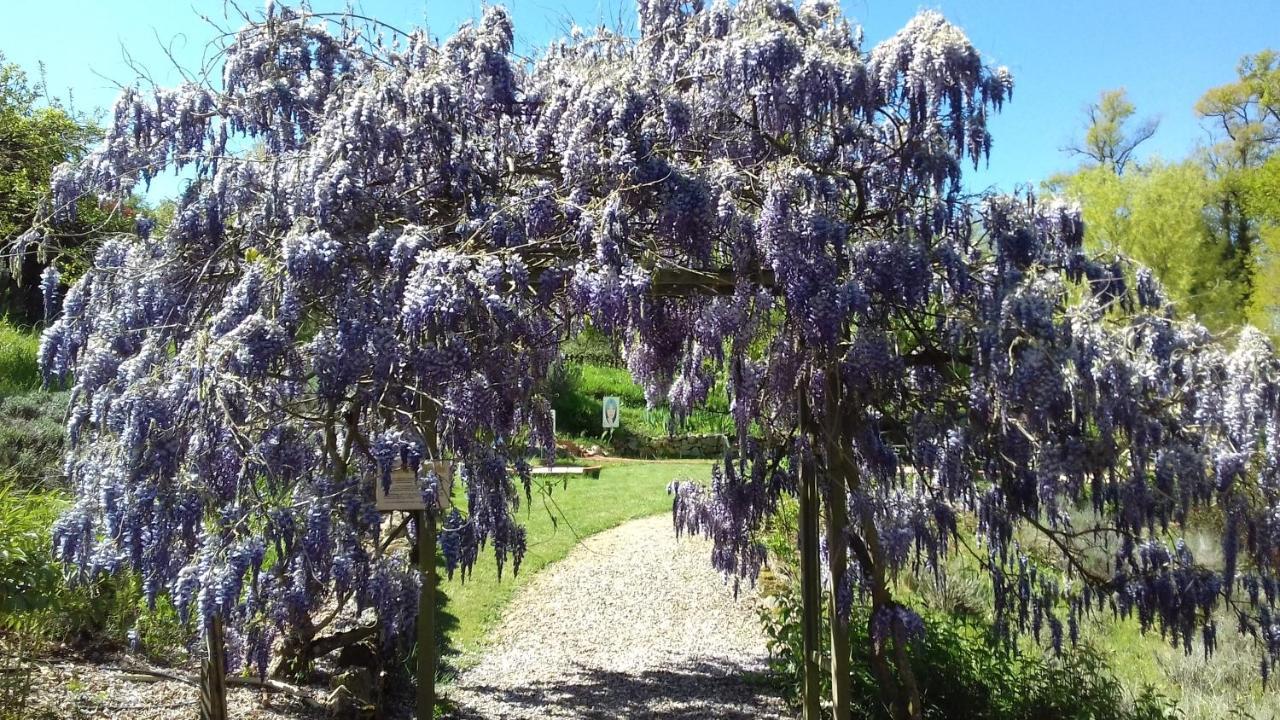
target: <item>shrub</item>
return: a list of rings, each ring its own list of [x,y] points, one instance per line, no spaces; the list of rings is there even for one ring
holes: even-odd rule
[[[52,393],[38,390],[0,398],[0,468],[21,486],[50,488],[59,485],[54,479],[60,477],[59,463],[64,435],[64,417],[68,396],[67,392]]]
[[[1087,645],[1065,649],[1060,658],[1043,655],[1035,646],[1022,653],[996,640],[986,616],[961,611],[957,613],[933,611],[922,613],[926,624],[925,636],[910,647],[910,663],[922,691],[924,717],[939,720],[962,717],[976,720],[1161,720],[1176,717],[1172,702],[1147,687],[1131,697],[1101,654]],[[787,500],[780,507],[763,539],[775,569],[762,575],[761,590],[768,600],[761,613],[772,669],[785,694],[794,701],[799,698],[803,680],[801,600],[795,569],[798,559],[792,539],[797,531],[796,502]],[[870,669],[869,607],[854,605],[849,629],[853,658],[853,716],[862,720],[887,720],[890,716],[879,700],[879,689]],[[820,632],[823,643],[822,697],[830,697],[830,629],[824,612]]]
[[[66,643],[94,651],[119,651],[131,645],[144,651],[150,660],[170,664],[178,662],[190,633],[180,622],[171,604],[162,598],[152,610],[145,605],[137,577],[128,574],[80,582],[71,580],[61,564],[53,557],[49,529],[66,502],[60,493],[17,488],[12,485],[0,485],[0,640],[33,651],[48,643]]]
[[[925,718],[947,719],[961,717],[982,720],[1159,720],[1175,717],[1171,702],[1148,689],[1130,698],[1102,655],[1088,646],[1065,650],[1060,658],[1045,657],[1036,652],[1018,653],[994,641],[985,626],[945,614],[926,613],[926,636],[911,647],[910,663],[921,688]],[[782,592],[773,596],[771,606],[761,610],[773,669],[789,698],[798,699],[803,677],[799,592],[796,584],[781,584]],[[879,700],[878,688],[869,666],[870,642],[867,631],[868,609],[855,607],[850,627],[854,661],[854,717],[866,720],[887,720],[890,716]],[[829,629],[823,621],[824,659],[829,658]],[[829,659],[822,674],[824,697],[829,693]]]
[[[52,594],[61,582],[61,575],[52,558],[49,529],[65,502],[60,495],[18,489],[10,485],[0,485],[0,614],[42,609],[52,602]]]

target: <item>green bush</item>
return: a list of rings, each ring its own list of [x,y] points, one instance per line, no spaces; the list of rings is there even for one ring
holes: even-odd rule
[[[0,613],[14,613],[41,609],[51,604],[57,587],[61,584],[61,574],[51,555],[49,529],[66,502],[59,494],[21,490],[7,484],[0,488]]]
[[[911,647],[910,660],[924,703],[924,717],[939,720],[964,717],[974,720],[1160,720],[1176,717],[1171,702],[1148,689],[1130,698],[1103,656],[1087,645],[1065,650],[1059,659],[1034,653],[1016,653],[990,638],[989,629],[974,622],[938,613],[925,613],[926,635]],[[773,607],[761,610],[771,658],[771,667],[789,698],[798,699],[803,677],[799,589],[788,585],[771,599]],[[869,613],[866,608],[855,608],[851,620],[851,641],[853,656],[853,717],[865,720],[888,720],[889,715],[879,700],[878,686],[869,666],[871,646],[867,630]],[[824,619],[824,664],[829,667],[829,630]],[[830,691],[830,675],[822,673],[824,697]]]
[[[0,639],[11,643],[19,639],[26,646],[61,643],[101,651],[114,651],[138,645],[152,661],[171,663],[181,661],[181,653],[190,635],[167,600],[161,598],[154,609],[146,607],[137,577],[131,574],[76,581],[53,555],[49,529],[68,501],[62,494],[4,485],[0,487]]]
[[[60,460],[65,431],[64,418],[68,397],[68,392],[51,393],[38,390],[0,398],[0,471],[22,486],[52,488],[58,485],[56,478],[60,477]]]
[[[926,634],[909,649],[910,662],[921,691],[925,719],[967,718],[975,720],[1161,720],[1177,717],[1172,702],[1147,687],[1135,695],[1128,693],[1105,658],[1092,647],[1082,645],[1054,658],[1034,648],[1018,653],[994,637],[986,616],[967,612],[930,611],[923,613]],[[803,681],[801,603],[796,569],[799,559],[794,543],[799,512],[794,501],[784,501],[761,538],[770,554],[774,570],[761,579],[761,592],[770,600],[760,612],[774,674],[788,698],[798,700]],[[890,717],[880,701],[879,689],[870,667],[869,608],[855,605],[851,613],[850,634],[853,662],[853,716],[861,720],[886,720]],[[830,629],[824,614],[821,634],[824,670],[821,675],[823,698],[830,695]]]

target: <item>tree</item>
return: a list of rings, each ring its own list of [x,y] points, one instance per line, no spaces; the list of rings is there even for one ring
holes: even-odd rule
[[[1086,131],[1083,142],[1069,146],[1067,151],[1082,156],[1096,166],[1101,167],[1119,175],[1124,173],[1132,159],[1132,155],[1139,145],[1148,140],[1155,134],[1159,123],[1157,119],[1149,118],[1131,127],[1126,127],[1136,113],[1136,108],[1127,96],[1127,90],[1121,89],[1102,91],[1098,102],[1086,106],[1085,111],[1087,118]]]
[[[48,196],[51,170],[57,164],[82,157],[88,145],[100,138],[100,133],[91,123],[68,110],[55,100],[41,99],[45,91],[42,83],[32,83],[17,65],[10,63],[0,53],[0,243],[9,245],[31,226],[37,216],[41,199]],[[45,247],[33,247],[31,243],[17,243],[9,259],[8,273],[0,272],[0,312],[19,322],[28,323],[39,321],[43,315],[39,286],[46,269],[56,263],[72,281],[88,266],[94,230],[106,224],[117,231],[125,227],[119,213],[97,208],[91,199],[81,201],[83,221],[60,228],[57,243],[62,255],[55,259]],[[128,214],[134,210],[126,205]]]
[[[1240,178],[1243,212],[1257,224],[1258,240],[1252,259],[1254,285],[1249,308],[1249,321],[1266,330],[1274,338],[1280,337],[1280,156],[1272,155],[1257,169],[1244,173]]]
[[[1156,160],[1121,175],[1104,166],[1088,168],[1054,178],[1045,185],[1048,190],[1081,205],[1085,228],[1085,246],[1094,251],[1123,254],[1140,262],[1154,272],[1180,313],[1193,316],[1219,332],[1242,323],[1246,301],[1235,276],[1227,271],[1230,248],[1214,234],[1209,213],[1216,197],[1216,186],[1200,164],[1190,161],[1169,165]]]
[[[453,460],[466,487],[466,506],[440,516],[444,557],[465,574],[483,543],[517,569],[525,544],[510,507],[531,495],[526,453],[552,451],[548,404],[539,391],[562,338],[583,321],[619,340],[651,403],[665,397],[677,413],[703,402],[724,372],[737,426],[736,443],[709,483],[673,486],[677,528],[713,537],[712,563],[735,578],[752,578],[766,559],[756,533],[783,493],[798,493],[807,512],[801,545],[814,609],[821,523],[832,635],[833,714],[849,717],[851,604],[869,605],[870,667],[895,718],[920,717],[920,695],[906,658],[912,640],[928,629],[893,591],[901,572],[943,582],[948,554],[969,551],[991,573],[999,632],[1036,634],[1058,647],[1104,602],[1189,645],[1197,634],[1213,650],[1213,610],[1230,599],[1241,628],[1261,635],[1264,676],[1280,650],[1270,618],[1277,554],[1275,433],[1280,431],[1280,369],[1266,340],[1250,331],[1228,352],[1200,327],[1175,320],[1152,273],[1122,258],[1085,252],[1080,218],[1065,205],[1020,196],[965,200],[960,169],[988,152],[987,119],[1011,94],[1009,73],[987,67],[960,30],[928,11],[868,53],[834,3],[749,0],[733,5],[647,0],[639,5],[639,36],[577,32],[527,63],[512,56],[512,25],[499,8],[437,45],[421,30],[384,46],[357,33],[362,24],[277,8],[229,38],[220,85],[126,92],[100,149],[54,176],[56,209],[85,191],[120,196],[164,166],[189,165],[197,177],[163,236],[113,237],[63,302],[63,315],[42,337],[42,368],[55,383],[75,369],[66,466],[78,499],[55,530],[60,554],[87,574],[131,567],[204,630],[226,621],[231,658],[264,673],[280,627],[291,649],[316,648],[334,607],[370,608],[386,643],[405,640],[422,580],[386,548],[373,490],[398,465],[413,468],[432,509],[442,489],[423,459]],[[1206,569],[1164,534],[1203,504],[1223,509],[1225,571]],[[1041,533],[1063,552],[1060,566],[1026,558],[1013,530]],[[979,547],[958,530],[962,513],[978,518]],[[433,513],[417,528],[429,553]],[[234,153],[260,140],[266,156]]]
[[[1236,272],[1250,293],[1254,287],[1255,244],[1258,240],[1258,225],[1246,212],[1244,195],[1250,182],[1247,176],[1266,161],[1280,145],[1280,60],[1274,51],[1268,50],[1243,58],[1238,67],[1238,80],[1209,90],[1197,104],[1196,109],[1216,142],[1205,150],[1205,163],[1220,184],[1218,199],[1214,205],[1217,233],[1229,243]]]

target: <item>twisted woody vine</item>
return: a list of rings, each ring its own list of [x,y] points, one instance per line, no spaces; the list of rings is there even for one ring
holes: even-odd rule
[[[164,595],[203,632],[221,619],[230,670],[268,674],[273,653],[305,657],[325,630],[326,607],[354,606],[389,647],[413,642],[420,578],[405,552],[386,549],[373,486],[399,467],[414,469],[429,509],[441,490],[430,461],[452,459],[466,499],[438,517],[448,573],[465,575],[483,549],[515,573],[527,548],[514,510],[533,499],[529,459],[556,451],[543,383],[563,338],[586,323],[615,339],[649,400],[688,413],[724,378],[738,432],[710,480],[673,486],[676,530],[712,538],[712,563],[735,581],[753,579],[767,560],[757,532],[811,467],[823,515],[822,560],[833,630],[833,709],[848,716],[848,623],[854,603],[869,605],[873,672],[896,717],[919,717],[920,697],[905,652],[928,627],[893,591],[901,573],[943,584],[949,554],[970,553],[990,574],[997,631],[1009,639],[1028,633],[1059,649],[1091,614],[1116,612],[1211,656],[1219,631],[1255,635],[1262,679],[1280,657],[1280,629],[1274,617],[1280,547],[1280,367],[1266,338],[1252,329],[1225,341],[1174,311],[1151,272],[1119,256],[1087,254],[1075,209],[1031,196],[967,196],[961,174],[989,152],[988,120],[1014,92],[1009,72],[989,67],[961,31],[930,11],[872,49],[832,2],[640,0],[637,34],[577,30],[527,59],[515,53],[509,15],[496,6],[445,40],[272,4],[223,43],[211,81],[124,91],[100,147],[76,165],[59,168],[40,223],[19,242],[41,244],[88,193],[117,199],[173,169],[192,178],[167,228],[108,237],[88,273],[59,298],[56,274],[43,282],[52,321],[40,344],[46,382],[72,386],[65,467],[77,500],[54,529],[58,554],[85,576],[127,569],[140,573],[148,600]],[[1224,570],[1204,568],[1176,536],[1189,511],[1202,506],[1222,512]],[[1041,534],[1061,552],[1058,564],[1029,559],[1018,539]],[[1226,607],[1236,627],[1220,628],[1212,618]]]

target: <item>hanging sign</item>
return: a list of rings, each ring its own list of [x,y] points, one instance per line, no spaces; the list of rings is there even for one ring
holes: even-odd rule
[[[385,490],[380,477],[375,477],[376,497],[376,508],[380,511],[414,511],[426,509],[419,482],[412,470],[406,469],[392,470],[389,490]],[[448,461],[424,462],[420,468],[420,474],[425,476],[433,467],[439,479],[439,489],[437,497],[438,508],[443,511],[449,507],[453,483],[453,470],[452,463]]]

